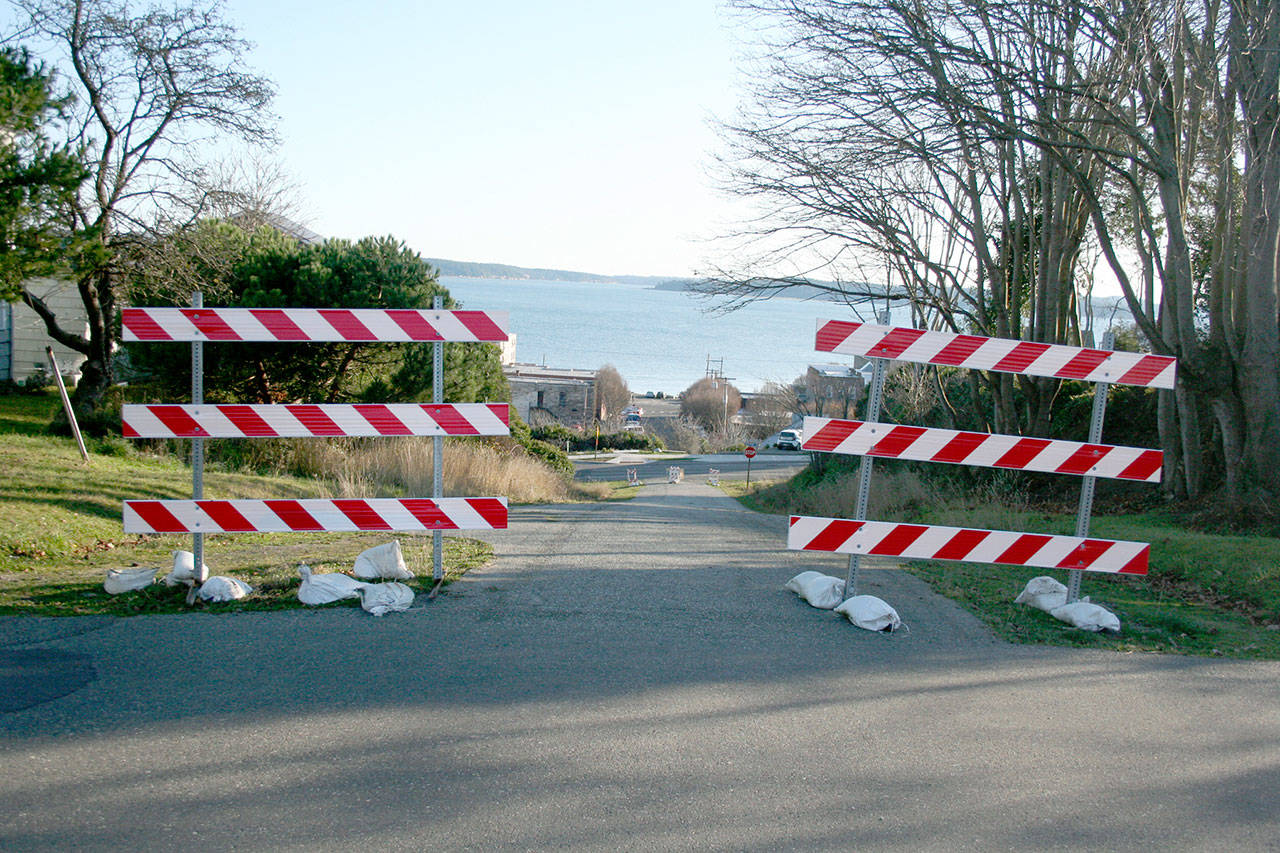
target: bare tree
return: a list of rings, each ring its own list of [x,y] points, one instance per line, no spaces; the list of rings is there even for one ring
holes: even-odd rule
[[[66,327],[40,299],[28,291],[23,298],[44,321],[52,338],[87,357],[74,401],[78,411],[96,410],[112,380],[112,326],[120,286],[132,246],[148,241],[162,225],[171,225],[175,209],[185,205],[190,212],[191,186],[200,183],[200,169],[194,165],[200,144],[213,135],[230,135],[259,145],[272,141],[274,117],[266,111],[274,92],[270,82],[245,68],[243,60],[248,46],[223,19],[220,0],[199,0],[175,7],[142,6],[130,0],[14,0],[14,6],[27,17],[22,29],[8,38],[20,39],[49,54],[63,72],[76,99],[69,140],[85,149],[92,177],[65,213],[67,228],[92,238],[97,250],[83,253],[73,274],[89,321],[87,335]]]
[[[742,399],[739,390],[724,378],[704,377],[691,385],[681,396],[681,415],[693,419],[712,432],[728,433],[728,425],[732,417],[742,408]]]
[[[622,411],[631,403],[631,392],[625,380],[614,365],[606,364],[597,370],[595,376],[596,397],[602,412],[602,420],[615,424],[620,421]]]
[[[1233,506],[1265,511],[1280,489],[1280,329],[1277,317],[1280,256],[1280,7],[1264,0],[1125,0],[999,3],[979,0],[744,0],[738,5],[768,16],[781,38],[779,60],[756,95],[757,111],[729,127],[739,146],[733,174],[742,193],[774,203],[765,228],[801,235],[792,242],[837,257],[852,251],[877,252],[930,324],[1048,342],[1084,343],[1079,323],[1080,254],[1090,239],[1118,279],[1127,303],[1151,350],[1180,358],[1178,388],[1161,394],[1160,421],[1169,492],[1186,498],[1203,495],[1211,471],[1220,470],[1222,491]],[[1058,384],[1017,379],[1027,404],[1013,424],[1013,378],[987,376],[996,429],[1045,429]]]

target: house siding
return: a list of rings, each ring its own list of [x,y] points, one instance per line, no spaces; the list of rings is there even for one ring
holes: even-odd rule
[[[0,322],[0,378],[20,382],[39,370],[52,373],[45,347],[52,346],[58,367],[63,374],[78,378],[84,356],[54,341],[48,336],[44,323],[34,311],[21,302],[6,304]],[[37,279],[27,282],[28,289],[43,300],[54,313],[64,329],[86,335],[88,331],[84,309],[77,289],[69,282],[52,279]]]

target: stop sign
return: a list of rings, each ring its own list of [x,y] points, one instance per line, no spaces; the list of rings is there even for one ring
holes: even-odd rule
[[[756,454],[756,448],[753,446],[747,446],[744,451],[744,454],[747,459],[753,458]]]

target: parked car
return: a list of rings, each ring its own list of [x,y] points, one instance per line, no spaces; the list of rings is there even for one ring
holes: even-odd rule
[[[801,434],[799,430],[789,429],[780,431],[776,443],[776,447],[780,449],[801,450]]]

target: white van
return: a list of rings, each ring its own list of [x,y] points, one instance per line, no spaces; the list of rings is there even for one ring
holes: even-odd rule
[[[801,450],[801,431],[792,429],[781,430],[775,445],[779,449]]]

